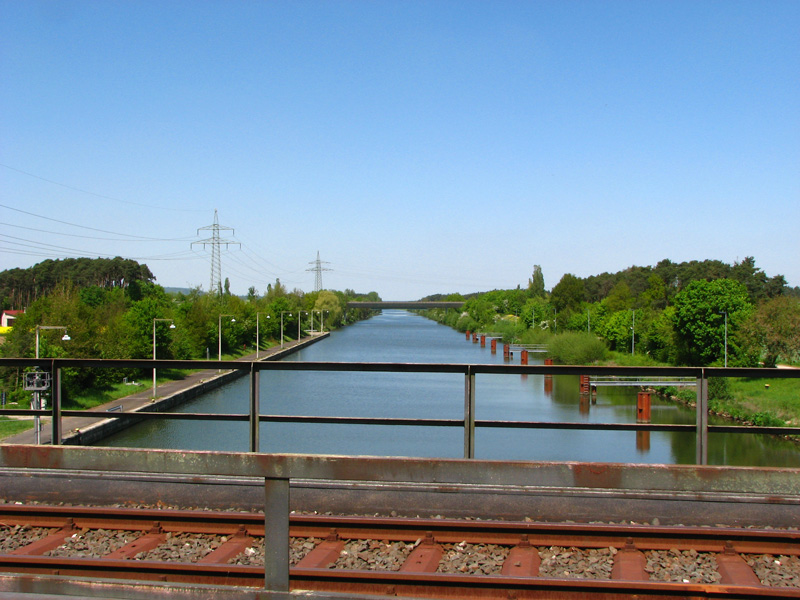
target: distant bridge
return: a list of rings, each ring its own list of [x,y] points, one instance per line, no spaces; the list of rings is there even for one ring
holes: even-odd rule
[[[362,301],[354,302],[347,302],[346,307],[350,309],[416,309],[420,310],[438,308],[450,308],[459,309],[464,305],[464,301],[384,301],[378,302]]]

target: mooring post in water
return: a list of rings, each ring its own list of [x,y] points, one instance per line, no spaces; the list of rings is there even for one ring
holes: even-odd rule
[[[470,330],[466,330],[466,340],[468,341],[470,338],[471,332]]]
[[[528,365],[528,351],[526,350],[522,350],[521,353],[521,364],[524,365]]]
[[[637,423],[651,423],[651,397],[650,392],[638,392],[637,397]]]
[[[510,357],[510,346],[508,343],[504,343],[503,348],[503,355],[505,360],[508,360]]]
[[[485,347],[486,343],[486,337],[485,335],[481,335],[480,338],[480,345],[482,348]]]
[[[580,375],[580,394],[589,396],[590,391],[590,377],[587,375]]]
[[[494,354],[496,353],[497,347],[497,339],[492,339],[491,342],[490,347],[491,345],[491,353]]]
[[[546,395],[549,396],[552,394],[553,388],[553,376],[547,373],[544,377],[544,390]],[[553,358],[546,358],[543,363],[547,366],[553,365]]]

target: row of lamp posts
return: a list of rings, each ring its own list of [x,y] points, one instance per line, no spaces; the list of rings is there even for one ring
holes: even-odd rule
[[[64,330],[65,332],[61,339],[68,342],[71,338],[66,332],[67,326],[58,326],[36,325],[35,330],[35,358],[39,359],[40,343],[40,330]],[[163,318],[154,318],[152,339],[153,347],[153,360],[155,361],[157,357],[156,335],[158,322],[170,322],[170,328],[175,330],[176,326],[173,319]],[[220,314],[218,318],[218,360],[221,360],[222,333],[221,326],[223,317],[231,317],[230,323],[235,323],[235,317],[231,314]],[[298,311],[298,339],[300,338],[301,328],[299,315],[304,314],[311,314],[312,322],[311,328],[313,331],[313,312],[320,312],[321,329],[324,329],[324,310],[312,310],[311,312],[303,311]],[[260,315],[265,313],[258,312],[257,317],[256,342],[256,358],[259,358],[260,342]],[[157,398],[157,370],[154,366],[152,378],[152,398]],[[284,336],[283,319],[285,313],[292,317],[292,311],[281,311],[281,349],[284,344]],[[34,392],[33,408],[38,411],[41,407],[39,391]],[[36,415],[35,420],[36,444],[40,442],[39,436],[40,432],[40,417]],[[267,314],[267,320],[272,316]]]

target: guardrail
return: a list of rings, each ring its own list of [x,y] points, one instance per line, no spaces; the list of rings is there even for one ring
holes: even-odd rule
[[[52,440],[62,441],[62,417],[88,417],[141,420],[149,418],[249,422],[249,448],[251,452],[259,452],[259,425],[263,422],[323,423],[408,426],[458,427],[464,429],[464,458],[475,458],[475,427],[517,429],[668,431],[691,431],[696,435],[696,464],[708,465],[708,433],[755,433],[779,435],[800,435],[800,427],[762,427],[738,425],[708,425],[708,378],[713,377],[777,378],[800,378],[800,369],[707,368],[701,367],[635,367],[473,364],[312,362],[250,362],[162,360],[38,359],[0,358],[0,367],[39,367],[51,372],[53,384],[51,408],[46,410],[0,410],[0,415],[15,415],[52,416]],[[599,423],[475,420],[476,374],[510,375],[515,374],[614,376],[619,377],[694,378],[697,391],[696,424]],[[276,370],[298,371],[379,372],[410,373],[441,373],[460,374],[464,375],[464,412],[462,419],[415,419],[272,415],[261,415],[259,397],[260,372]],[[202,369],[245,370],[249,378],[249,414],[167,413],[142,411],[121,412],[61,410],[61,373],[64,368],[171,369]]]

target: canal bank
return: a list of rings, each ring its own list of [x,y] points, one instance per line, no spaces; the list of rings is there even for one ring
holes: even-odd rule
[[[152,396],[152,388],[146,384],[138,384],[141,391],[96,407],[91,410],[96,411],[135,413],[140,411],[153,412],[167,412],[179,406],[235,381],[247,373],[241,370],[220,371],[214,369],[197,371],[189,374],[182,379],[159,383],[158,390],[161,396],[154,400]],[[63,417],[62,422],[62,445],[92,445],[141,421],[143,419],[99,419],[95,417]],[[278,346],[259,352],[258,359],[254,353],[241,357],[236,361],[274,361],[281,360],[329,336],[329,331],[284,344],[284,349]],[[32,429],[3,439],[0,443],[7,444],[35,444],[35,431]],[[40,439],[40,444],[52,444],[52,429],[50,425],[50,418],[43,418]]]

